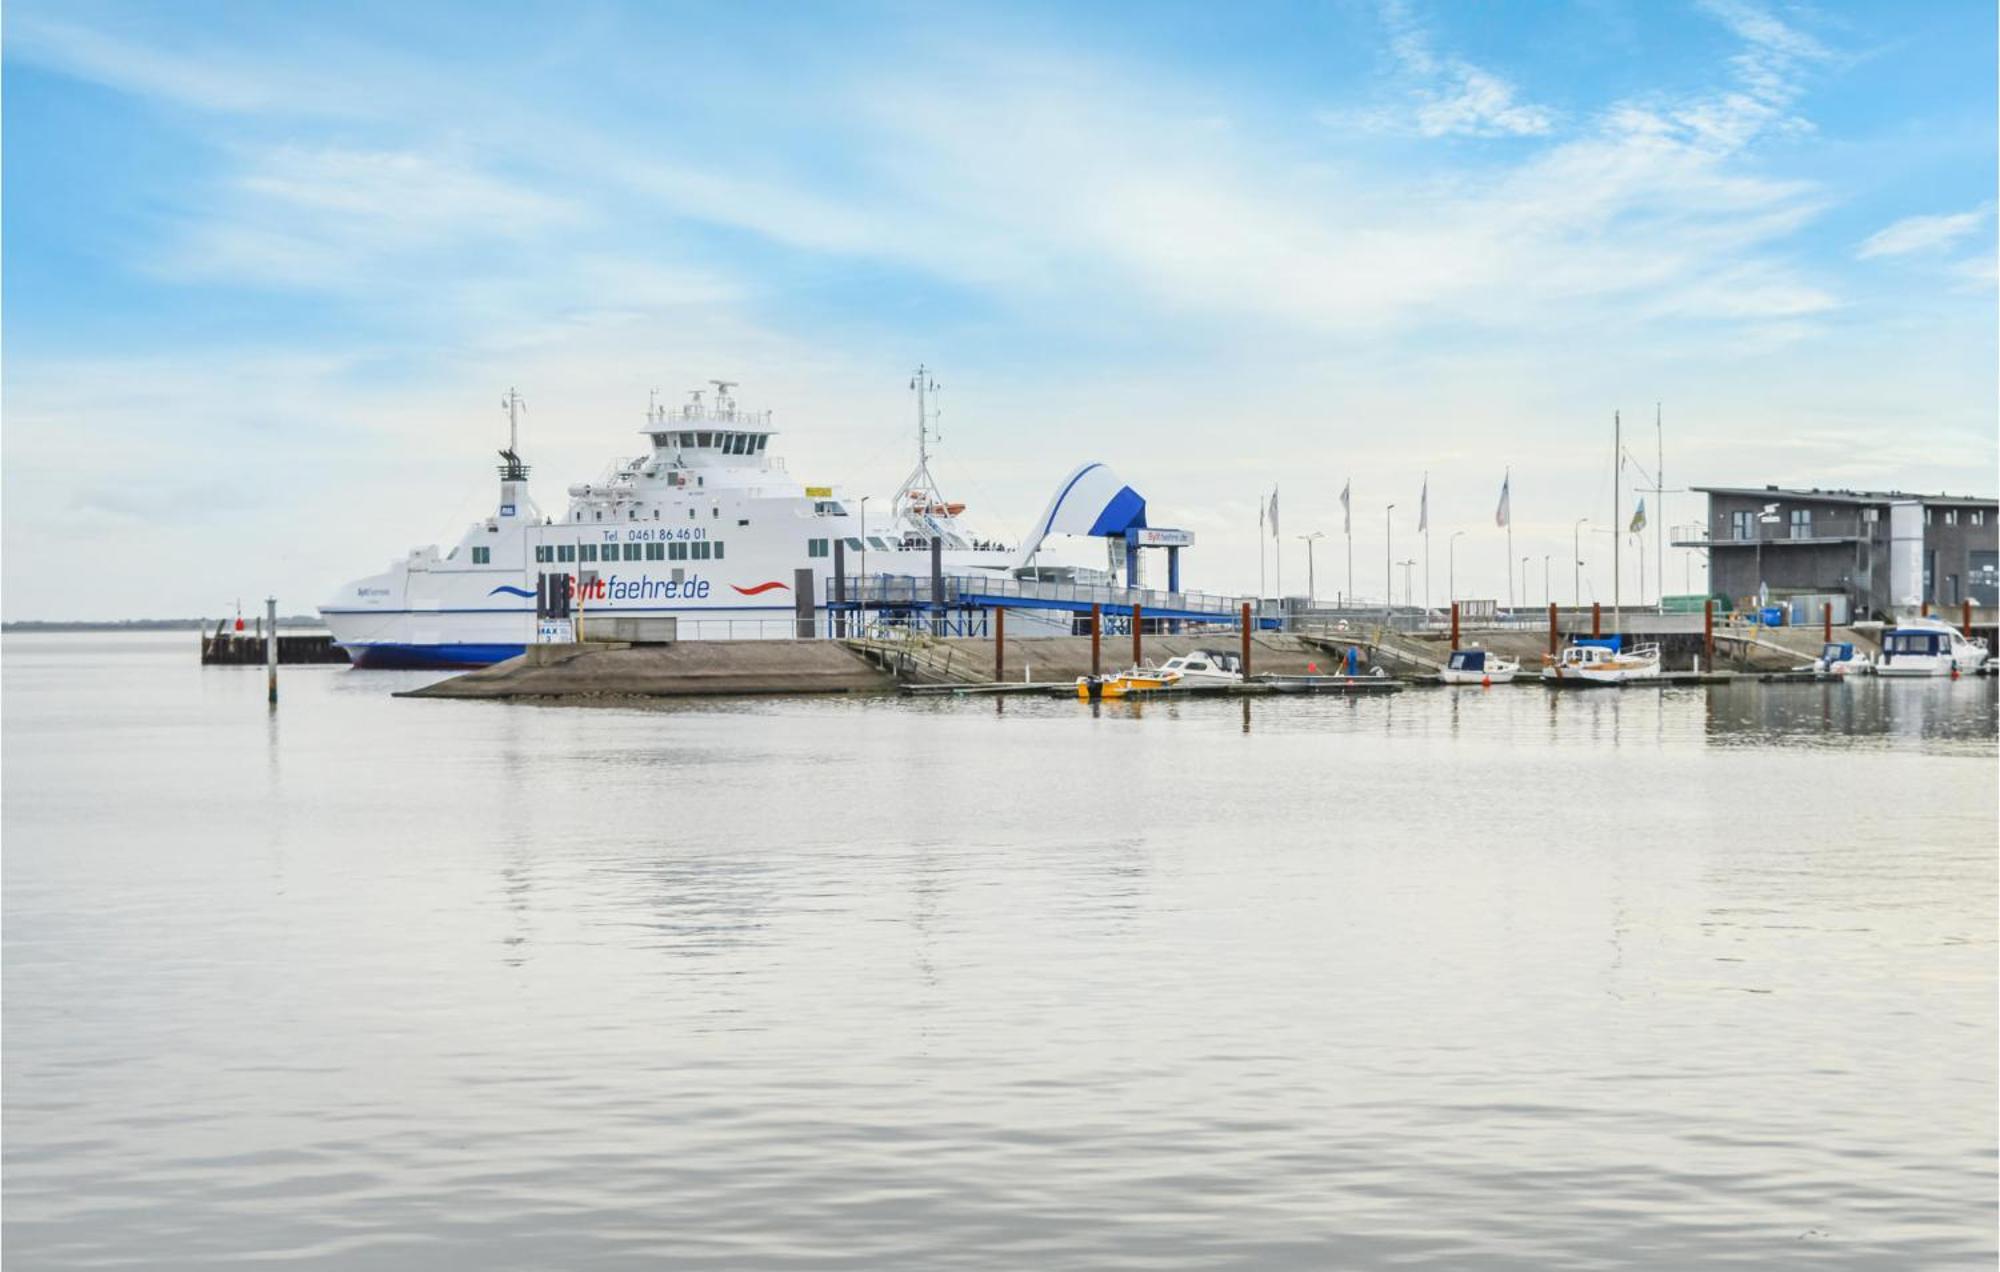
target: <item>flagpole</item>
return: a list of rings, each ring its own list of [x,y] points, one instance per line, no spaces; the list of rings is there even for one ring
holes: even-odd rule
[[[1258,536],[1259,558],[1259,585],[1258,594],[1261,601],[1267,594],[1265,567],[1266,509],[1262,496],[1259,496],[1259,527]]]
[[[1423,514],[1425,557],[1425,602],[1424,611],[1427,617],[1430,607],[1429,585],[1430,581],[1430,530],[1428,522],[1428,475],[1426,471],[1423,488]]]
[[[1619,412],[1614,411],[1614,514],[1612,519],[1614,555],[1614,634],[1622,634],[1621,578],[1620,551],[1622,536],[1615,528],[1622,521],[1622,420]]]
[[[1281,602],[1283,597],[1282,578],[1282,542],[1278,520],[1278,487],[1274,485],[1272,500],[1272,523],[1274,574],[1274,582],[1277,594]]]
[[[1507,541],[1507,571],[1509,582],[1509,608],[1511,617],[1517,609],[1514,580],[1511,526],[1512,522],[1511,509],[1511,467],[1505,470],[1503,478],[1503,490],[1507,496],[1507,515],[1506,519]]]

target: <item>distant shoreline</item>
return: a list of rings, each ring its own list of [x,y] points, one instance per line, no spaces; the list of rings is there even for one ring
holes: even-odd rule
[[[210,630],[223,619],[181,618],[162,619],[94,620],[25,620],[0,623],[0,633],[91,633],[137,631],[187,631]],[[290,615],[277,618],[278,628],[323,628],[324,624],[318,617],[309,615]],[[255,618],[245,617],[245,631],[255,628]]]

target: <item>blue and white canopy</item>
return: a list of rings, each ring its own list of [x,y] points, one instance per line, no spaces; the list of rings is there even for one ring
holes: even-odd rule
[[[1145,499],[1103,463],[1089,462],[1078,468],[1063,482],[1022,546],[1016,565],[1029,561],[1049,534],[1062,534],[1121,538],[1128,529],[1147,527]]]

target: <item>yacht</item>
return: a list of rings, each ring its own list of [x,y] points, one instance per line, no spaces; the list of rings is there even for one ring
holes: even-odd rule
[[[1438,673],[1438,681],[1447,684],[1499,684],[1510,683],[1520,670],[1518,662],[1504,658],[1487,650],[1472,648],[1451,651],[1446,664]]]
[[[1882,639],[1882,654],[1875,667],[1876,674],[1887,677],[1937,677],[1977,673],[1990,655],[1985,640],[1969,639],[1957,629],[1938,619],[1922,617],[1907,621],[1885,632]]]
[[[1639,644],[1627,649],[1614,644],[1616,637],[1603,644],[1579,643],[1566,647],[1558,658],[1546,658],[1541,675],[1545,684],[1582,686],[1615,684],[1655,679],[1660,675],[1660,646],[1656,643]]]

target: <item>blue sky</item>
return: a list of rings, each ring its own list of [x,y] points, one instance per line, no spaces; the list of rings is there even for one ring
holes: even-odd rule
[[[942,476],[992,534],[1016,534],[1075,462],[1106,459],[1150,496],[1155,522],[1197,530],[1189,583],[1225,591],[1257,582],[1256,499],[1281,483],[1286,535],[1326,530],[1319,591],[1346,590],[1337,492],[1353,479],[1355,590],[1381,595],[1385,503],[1397,503],[1395,556],[1417,555],[1416,492],[1430,474],[1433,599],[1442,599],[1452,529],[1461,592],[1506,596],[1506,546],[1491,521],[1502,470],[1514,470],[1515,556],[1565,575],[1574,518],[1611,521],[1610,414],[1622,408],[1648,458],[1655,401],[1664,403],[1668,484],[1768,482],[1995,490],[1995,14],[1990,3],[1834,6],[1623,2],[917,6],[52,4],[15,0],[4,16],[5,612],[8,618],[218,613],[233,597],[275,591],[295,610],[416,543],[452,539],[489,501],[500,394],[514,384],[531,403],[526,442],[544,504],[634,446],[648,392],[737,378],[745,403],[775,408],[793,473],[879,492],[901,475],[909,447],[908,368],[923,359],[945,384]],[[1610,595],[1609,544],[1586,545],[1592,592]],[[1303,590],[1302,545],[1286,541],[1287,590]],[[1666,519],[1700,515],[1682,494]]]

